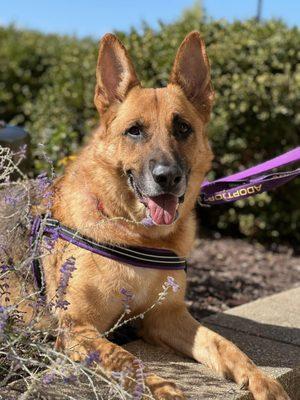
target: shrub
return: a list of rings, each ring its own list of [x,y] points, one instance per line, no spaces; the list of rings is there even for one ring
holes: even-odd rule
[[[139,76],[145,86],[157,86],[166,85],[177,47],[185,35],[192,29],[200,30],[205,38],[212,67],[212,77],[216,93],[216,100],[209,132],[216,157],[213,166],[212,178],[225,175],[275,156],[297,145],[300,118],[298,97],[300,86],[298,45],[300,37],[298,28],[289,28],[280,21],[270,21],[260,24],[253,20],[229,24],[223,21],[206,21],[188,13],[174,23],[166,25],[162,23],[157,31],[145,25],[141,32],[133,29],[128,33],[116,32],[129,49]],[[91,39],[78,39],[18,30],[14,27],[0,28],[0,118],[16,123],[25,124],[32,134],[34,155],[38,155],[37,145],[40,141],[45,145],[47,152],[55,162],[76,151],[97,121],[97,116],[93,105],[94,73],[96,63],[97,43]],[[199,211],[204,226],[220,230],[225,233],[239,233],[249,237],[275,239],[280,235],[281,239],[297,241],[300,237],[296,224],[299,219],[299,184],[295,181],[271,194],[265,194],[234,204]],[[45,166],[37,157],[35,163],[37,171]]]

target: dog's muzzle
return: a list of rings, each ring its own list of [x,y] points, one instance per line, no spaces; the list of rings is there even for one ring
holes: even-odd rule
[[[159,166],[138,179],[134,175],[131,171],[127,173],[130,185],[133,189],[140,202],[143,203],[146,208],[146,213],[147,217],[142,221],[146,225],[170,225],[177,221],[179,204],[183,202],[186,188],[186,177],[175,168],[169,168],[165,166]]]

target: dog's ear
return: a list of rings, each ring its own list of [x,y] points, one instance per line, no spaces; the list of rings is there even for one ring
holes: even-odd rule
[[[178,50],[170,77],[170,83],[180,86],[186,96],[189,100],[203,116],[207,121],[209,117],[214,97],[214,93],[211,82],[209,61],[207,56],[204,42],[199,33],[194,31],[187,35],[181,44]]]
[[[122,102],[132,87],[140,84],[131,61],[125,48],[119,39],[114,34],[106,34],[100,42],[96,74],[96,84],[94,101],[99,113],[103,113],[109,106],[115,102]]]

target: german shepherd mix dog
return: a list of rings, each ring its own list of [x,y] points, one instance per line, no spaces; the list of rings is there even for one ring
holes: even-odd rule
[[[96,74],[95,104],[101,117],[100,125],[87,145],[54,186],[52,216],[63,224],[99,242],[126,245],[170,249],[183,258],[192,250],[196,227],[194,209],[201,184],[210,167],[212,155],[205,129],[210,117],[214,94],[211,83],[209,62],[203,41],[198,32],[192,32],[183,41],[177,53],[168,86],[156,89],[142,88],[126,50],[116,36],[108,34],[101,39]],[[92,351],[98,351],[103,368],[109,373],[130,367],[134,372],[137,368],[136,358],[121,347],[109,341],[101,335],[112,327],[123,312],[121,289],[125,288],[134,294],[130,307],[131,316],[135,316],[149,308],[155,301],[169,275],[180,285],[180,290],[168,294],[164,302],[147,313],[140,323],[140,335],[147,342],[172,349],[208,366],[223,376],[250,390],[256,400],[285,400],[289,398],[279,383],[263,374],[235,345],[202,325],[189,314],[184,301],[186,275],[183,270],[171,271],[135,267],[100,256],[58,239],[53,253],[42,259],[48,299],[54,298],[59,283],[61,266],[71,256],[76,259],[76,268],[67,288],[66,299],[69,303],[67,310],[60,310],[56,315],[62,332],[57,339],[57,348],[64,350],[75,360],[83,359]],[[152,373],[145,375],[145,382],[155,399],[185,399],[184,394],[172,383]],[[149,226],[140,222],[147,217],[152,222]]]

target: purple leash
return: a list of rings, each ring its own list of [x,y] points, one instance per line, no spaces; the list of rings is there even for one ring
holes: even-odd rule
[[[200,205],[211,205],[222,204],[239,200],[276,188],[288,182],[299,175],[300,175],[300,168],[285,172],[276,172],[265,174],[270,170],[298,162],[300,159],[300,147],[296,148],[270,160],[237,173],[210,182],[206,181],[202,184],[200,197],[199,201]]]

